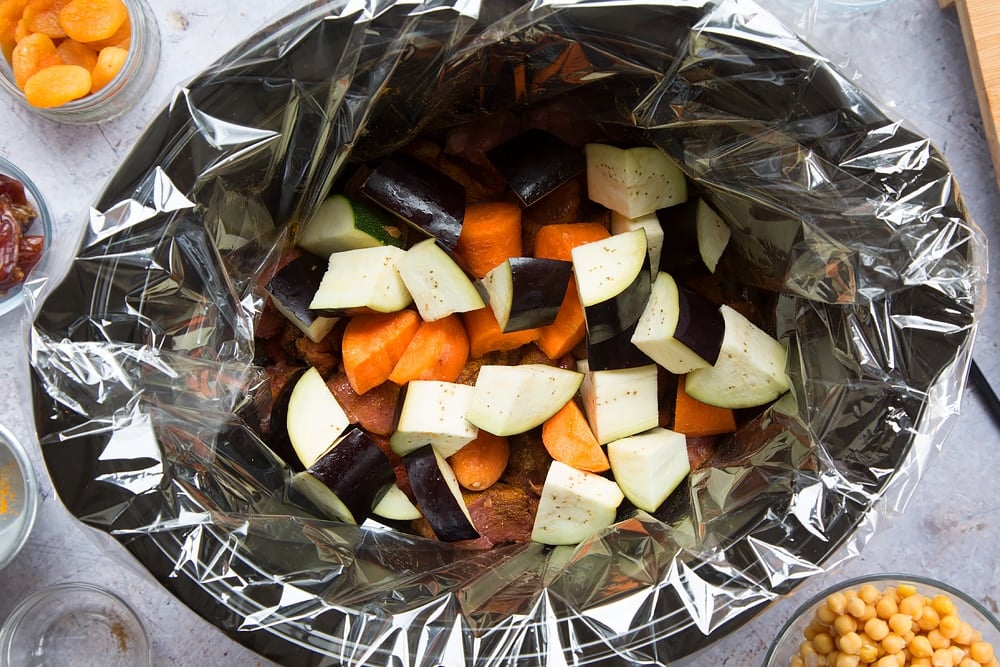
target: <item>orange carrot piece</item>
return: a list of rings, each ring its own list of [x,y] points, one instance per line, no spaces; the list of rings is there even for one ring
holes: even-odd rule
[[[404,310],[393,313],[362,314],[351,318],[345,329],[342,342],[342,353],[344,369],[350,384],[356,393],[362,394],[386,381],[421,325],[420,317],[414,310]]]
[[[521,208],[515,204],[507,202],[481,202],[467,207],[460,235],[455,250],[456,255],[475,278],[482,278],[491,270],[509,258],[520,256],[522,251],[521,238]]]
[[[567,354],[584,339],[586,332],[586,327],[584,310],[580,302],[575,281],[571,280],[555,320],[552,324],[539,328],[536,344],[548,358],[555,360]]]
[[[24,90],[25,97],[30,105],[41,108],[48,108],[57,107],[87,95],[90,91],[91,81],[90,73],[84,68],[73,65],[63,65],[59,64],[41,69],[27,80]]]
[[[599,223],[586,222],[584,223],[568,223],[547,225],[538,230],[535,239],[534,256],[540,258],[556,259],[566,261],[572,261],[571,252],[573,248],[588,243],[605,239],[610,236],[609,231]]]
[[[413,380],[434,380],[448,382],[454,382],[462,371],[469,357],[469,344],[465,329],[459,317],[453,314],[435,321],[422,322],[403,353],[388,377],[389,380],[401,386]]]
[[[128,21],[128,10],[122,0],[72,0],[59,11],[59,21],[68,36],[78,41],[89,42],[106,39],[114,35],[124,22]]]
[[[98,60],[98,53],[89,46],[71,39],[65,39],[58,45],[57,50],[63,64],[80,66],[90,71],[94,69]]]
[[[736,428],[734,413],[732,409],[713,406],[701,402],[689,396],[684,389],[684,376],[678,377],[675,405],[673,430],[691,437],[695,437],[717,435],[734,432]]]
[[[510,448],[507,438],[489,433],[481,429],[476,438],[450,457],[448,461],[452,468],[460,485],[465,488],[474,491],[481,491],[491,486],[498,481],[505,471],[510,455]]]
[[[124,65],[126,59],[128,54],[127,50],[117,47],[104,47],[98,54],[96,63],[92,71],[92,88],[91,92],[96,92],[112,81]]]
[[[51,38],[41,33],[33,33],[21,39],[13,49],[11,63],[16,85],[23,90],[28,79],[41,69],[45,58],[49,56],[57,55],[56,47]]]
[[[555,460],[581,470],[597,473],[606,471],[611,467],[608,459],[579,406],[572,400],[542,424],[542,441],[550,456]]]
[[[540,332],[538,328],[505,333],[501,331],[500,327],[491,308],[487,307],[463,313],[462,318],[468,335],[471,358],[477,358],[488,352],[495,351],[513,350],[536,340]]]

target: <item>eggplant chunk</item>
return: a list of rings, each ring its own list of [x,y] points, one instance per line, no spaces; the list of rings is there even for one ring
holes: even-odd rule
[[[623,149],[604,144],[587,144],[585,148],[588,188],[588,192],[591,199],[629,218],[636,218],[661,208],[681,203],[687,200],[687,180],[680,168],[660,149],[646,146]]]
[[[717,307],[705,298],[678,285],[668,273],[662,271],[654,282],[651,296],[632,336],[632,343],[664,368],[675,374],[685,374],[696,369],[710,366],[717,361],[722,344],[725,327],[724,320]]]
[[[469,422],[495,435],[506,436],[522,433],[540,425],[564,406],[572,398],[579,388],[584,376],[578,372],[541,364],[525,364],[516,366],[481,366],[472,395],[471,402],[465,416]]]
[[[616,511],[624,498],[622,491],[615,482],[595,474],[578,470],[555,460],[550,466],[543,489],[531,535],[533,541],[551,545],[573,545],[578,544],[598,531],[608,527],[614,522]]]
[[[372,171],[360,187],[360,191],[372,201],[400,218],[413,227],[436,239],[449,252],[453,252],[460,234],[466,206],[466,192],[461,184],[406,153],[397,153],[388,157]]]
[[[489,304],[503,333],[520,331],[548,325],[554,322],[561,306],[572,275],[572,263],[558,260],[526,257],[515,257],[509,259],[492,270],[482,279],[481,284],[488,297]]]
[[[473,539],[479,537],[463,498],[460,486],[449,464],[428,444],[405,455],[403,460],[418,507],[439,540],[449,542]]]
[[[275,308],[290,321],[312,341],[319,342],[332,330],[339,318],[326,316],[310,310],[309,305],[320,286],[327,265],[327,261],[315,255],[305,254],[282,267],[267,284],[266,289]]]
[[[316,368],[310,368],[296,381],[289,398],[286,414],[286,428],[288,437],[302,465],[307,468],[313,465],[350,424],[348,417]]]
[[[492,164],[505,179],[510,188],[525,206],[529,206],[586,170],[586,160],[582,150],[566,143],[551,133],[536,129],[532,129],[488,151],[487,156]]]
[[[625,495],[636,507],[651,513],[655,511],[688,475],[690,470],[686,441],[684,435],[664,428],[657,427],[648,431],[611,442],[607,446],[608,456],[615,479]]]
[[[339,519],[349,523],[360,524],[368,517],[383,495],[396,478],[392,462],[370,436],[362,430],[354,427],[338,440],[313,464],[305,471],[295,475],[292,482],[295,487],[321,509]]]

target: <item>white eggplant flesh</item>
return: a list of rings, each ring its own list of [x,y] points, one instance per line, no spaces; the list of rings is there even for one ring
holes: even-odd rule
[[[720,407],[738,409],[764,405],[776,399],[789,390],[789,380],[786,373],[787,351],[783,344],[772,337],[729,306],[724,305],[719,308],[726,326],[721,351],[715,365],[693,371],[685,377],[685,391],[692,397],[704,403]]]
[[[685,374],[696,369],[709,367],[718,357],[724,332],[724,322],[716,307],[706,300],[698,301],[697,295],[681,291],[672,276],[666,272],[661,272],[653,283],[651,295],[641,316],[631,339],[632,343],[653,360],[673,374]]]
[[[696,215],[696,234],[700,256],[706,267],[714,273],[719,261],[731,238],[731,230],[727,223],[702,199],[698,203]]]
[[[312,301],[309,309],[323,313],[345,312],[357,309],[366,309],[377,312],[396,312],[407,307],[412,301],[411,295],[396,268],[397,263],[406,256],[406,251],[393,246],[379,246],[335,253],[330,256],[328,268]]]
[[[624,494],[636,507],[651,513],[656,511],[673,491],[677,488],[690,472],[685,435],[663,428],[657,427],[648,431],[611,442],[607,446],[607,453],[615,479]]]
[[[638,147],[623,149],[605,144],[592,143],[585,146],[588,194],[590,199],[629,218],[634,218],[687,201],[688,195],[686,177],[674,161],[657,147]]]
[[[395,453],[402,456],[428,443],[442,456],[448,458],[478,436],[478,428],[466,420],[465,415],[472,401],[473,387],[468,385],[428,380],[415,380],[408,383],[396,429],[390,438],[390,446]]]
[[[659,270],[659,264],[664,242],[664,231],[656,212],[643,215],[636,218],[629,218],[619,213],[612,211],[611,216],[611,231],[614,236],[620,234],[642,228],[646,234],[647,252],[649,257],[652,276],[654,280]]]
[[[587,420],[599,442],[603,444],[653,428],[659,423],[659,417],[656,364],[632,368],[591,371],[587,372],[580,390]]]
[[[644,267],[647,259],[647,247],[645,231],[641,228],[575,247],[572,251],[573,270],[581,303],[585,308],[613,299],[630,287]]]
[[[571,400],[579,388],[584,376],[578,372],[541,364],[524,364],[515,366],[484,365],[480,369],[474,389],[471,403],[465,416],[468,421],[494,435],[507,436],[525,432],[540,425],[557,412]]]
[[[532,541],[550,545],[575,545],[614,523],[617,509],[625,497],[615,482],[601,476],[573,468],[555,460],[550,466],[543,487],[531,534]]]
[[[422,515],[420,511],[397,484],[392,484],[372,510],[373,514],[385,519],[403,521],[409,521],[419,519]]]
[[[286,427],[290,441],[300,461],[305,468],[312,466],[350,425],[350,420],[316,368],[310,368],[297,381],[289,398],[286,421]]]
[[[397,270],[410,293],[423,321],[435,321],[457,312],[466,312],[483,308],[485,304],[474,284],[461,268],[437,243],[434,238],[430,238],[415,244],[397,264]]]

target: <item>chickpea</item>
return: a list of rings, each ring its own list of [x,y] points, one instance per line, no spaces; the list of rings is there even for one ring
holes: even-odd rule
[[[888,621],[888,625],[891,630],[897,634],[902,635],[911,631],[913,624],[913,619],[908,614],[902,613],[896,613]]]
[[[877,616],[877,613],[874,605],[869,604],[865,606],[865,610],[863,614],[858,618],[859,621],[864,622],[868,620]]]
[[[873,640],[877,642],[885,638],[889,633],[889,627],[885,620],[878,618],[874,618],[867,621],[864,626],[864,632]]]
[[[954,667],[954,658],[950,650],[945,648],[941,649],[937,649],[931,657],[930,662],[932,667]]]
[[[934,597],[932,601],[932,606],[940,616],[952,615],[956,613],[956,608],[953,602],[946,595],[940,594]]]
[[[887,655],[880,658],[874,667],[898,667],[898,663],[895,658],[891,655]]]
[[[858,622],[853,617],[846,615],[840,615],[833,621],[833,629],[840,635],[845,635],[852,632],[856,632],[858,628]]]
[[[893,598],[887,597],[882,597],[875,605],[876,612],[878,617],[884,620],[888,620],[893,615],[898,612],[898,607],[896,602]]]
[[[899,612],[906,614],[915,620],[919,621],[922,616],[924,605],[919,595],[912,595],[903,598],[899,605]]]
[[[831,625],[837,616],[837,614],[827,605],[821,605],[816,612],[816,619],[826,625]]]
[[[896,654],[902,652],[906,645],[906,641],[900,636],[896,634],[891,634],[881,641],[881,647],[889,654]]]
[[[933,653],[933,649],[930,642],[927,637],[921,635],[915,637],[908,647],[911,654],[914,658],[929,658]]]
[[[856,655],[850,655],[842,652],[837,658],[836,662],[834,663],[835,667],[858,667],[860,663],[860,658]]]
[[[834,649],[835,644],[832,636],[826,632],[820,632],[811,640],[815,652],[822,655],[829,655]]]
[[[966,657],[959,663],[959,667],[981,667],[981,665],[977,662],[968,657]]]
[[[954,614],[948,614],[941,617],[939,622],[938,629],[941,633],[941,634],[949,639],[955,639],[958,634],[960,627],[960,622],[958,617]]]
[[[903,583],[896,588],[898,594],[901,599],[915,595],[917,591],[915,586],[913,584]]]
[[[938,613],[932,606],[925,606],[921,617],[917,622],[920,628],[925,631],[930,631],[938,626],[940,618]]]
[[[970,645],[972,642],[972,636],[973,632],[970,623],[960,620],[958,632],[953,639],[955,643],[966,646]]]
[[[938,627],[928,632],[927,637],[932,647],[936,650],[946,648],[951,645],[950,639],[944,636]]]
[[[827,607],[837,615],[841,615],[845,613],[847,602],[847,598],[844,593],[836,592],[827,597],[826,602]]]
[[[860,598],[867,604],[874,604],[879,599],[880,595],[879,591],[874,585],[869,583],[861,586],[858,592]]]
[[[865,602],[858,597],[848,599],[845,610],[847,614],[856,618],[860,618],[865,612],[866,606]]]
[[[841,652],[855,656],[859,655],[862,645],[862,641],[860,637],[857,633],[852,631],[841,635],[837,641],[838,646]]]
[[[859,653],[859,656],[862,663],[869,664],[875,663],[879,656],[879,646],[875,644],[864,643]]]
[[[970,657],[981,664],[986,664],[993,660],[994,656],[994,653],[992,645],[986,642],[976,641],[970,645],[969,652]]]

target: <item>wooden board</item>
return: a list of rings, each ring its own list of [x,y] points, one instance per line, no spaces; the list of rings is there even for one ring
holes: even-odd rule
[[[1000,2],[996,0],[955,0],[955,5],[959,16],[973,79],[997,180],[1000,185],[1000,142],[997,137],[1000,124]]]
[[[945,9],[954,6],[956,0],[937,0],[938,4],[941,9]]]

